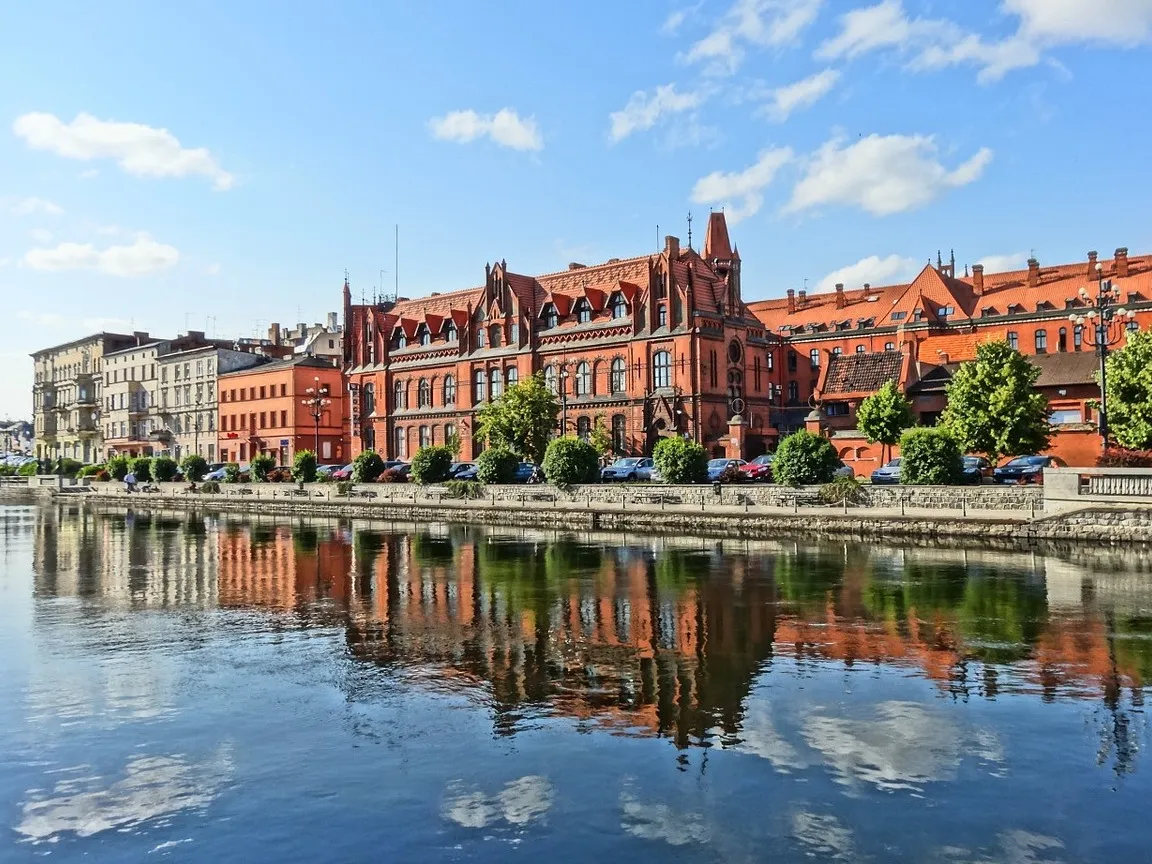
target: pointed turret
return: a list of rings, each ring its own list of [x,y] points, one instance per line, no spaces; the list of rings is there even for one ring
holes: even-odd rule
[[[703,250],[703,257],[707,260],[720,259],[725,261],[734,257],[724,213],[722,211],[710,213]]]

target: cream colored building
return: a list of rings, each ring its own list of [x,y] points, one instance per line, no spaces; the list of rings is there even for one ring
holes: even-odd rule
[[[89,463],[103,459],[103,362],[106,355],[150,340],[147,333],[125,334],[99,333],[33,353],[34,371],[33,403],[34,455],[41,460],[68,458]]]

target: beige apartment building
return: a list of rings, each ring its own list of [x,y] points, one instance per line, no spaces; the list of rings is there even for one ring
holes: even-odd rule
[[[34,372],[33,402],[34,454],[39,460],[74,459],[87,463],[100,460],[103,455],[103,432],[106,427],[102,421],[104,357],[108,354],[150,341],[147,333],[123,334],[99,333],[32,353]]]
[[[327,315],[325,323],[317,323],[311,324],[299,323],[292,327],[283,327],[277,323],[271,323],[268,332],[268,341],[274,345],[291,349],[291,354],[326,358],[338,365],[343,364],[343,329],[339,321],[338,313],[332,312]]]

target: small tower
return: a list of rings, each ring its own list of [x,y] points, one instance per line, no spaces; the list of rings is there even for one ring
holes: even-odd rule
[[[722,211],[710,213],[702,256],[717,274],[724,278],[728,288],[725,308],[737,311],[742,303],[740,292],[740,257],[737,249],[731,245],[725,216]]]

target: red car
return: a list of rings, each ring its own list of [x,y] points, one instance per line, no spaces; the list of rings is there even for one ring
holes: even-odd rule
[[[774,459],[774,454],[764,454],[741,466],[740,470],[750,482],[773,482],[772,463]]]
[[[331,478],[336,481],[348,481],[352,479],[353,464],[349,464],[336,470],[331,473]]]

